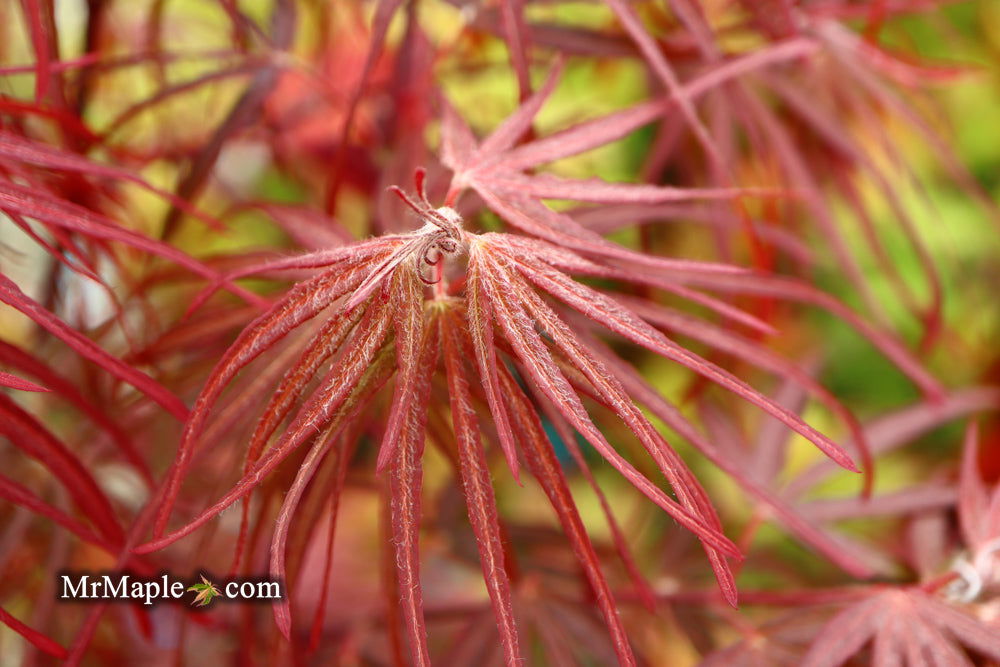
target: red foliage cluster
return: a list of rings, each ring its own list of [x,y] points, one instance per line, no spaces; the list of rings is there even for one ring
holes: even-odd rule
[[[1000,582],[1000,488],[988,488],[976,467],[976,429],[967,430],[963,460],[921,482],[889,492],[875,486],[876,461],[943,423],[998,407],[1000,391],[987,386],[950,389],[924,366],[949,334],[941,277],[898,184],[916,176],[891,138],[854,131],[899,116],[929,143],[957,186],[993,217],[994,207],[914,102],[928,84],[957,77],[960,69],[927,65],[879,44],[880,29],[904,14],[940,12],[937,3],[851,2],[634,3],[604,0],[602,30],[545,18],[546,2],[433,3],[460,25],[457,38],[431,38],[420,12],[430,1],[356,3],[274,0],[264,27],[231,1],[208,2],[229,47],[215,51],[172,48],[186,18],[157,1],[139,18],[115,0],[88,1],[81,57],[61,58],[56,2],[27,0],[0,9],[35,61],[0,66],[0,78],[33,81],[32,95],[0,93],[0,199],[5,235],[19,229],[42,263],[27,267],[10,247],[0,274],[0,300],[32,326],[0,343],[3,522],[0,619],[42,654],[97,664],[158,650],[182,660],[430,664],[614,662],[659,664],[670,641],[711,664],[963,664],[1000,658],[995,596]],[[54,603],[58,570],[269,576],[287,583],[287,597],[269,609],[254,604],[196,610]],[[816,376],[837,354],[803,322],[809,308],[822,310],[859,332],[920,394],[909,404],[862,421]],[[629,107],[539,133],[535,120],[569,70],[618,60],[638,64],[648,76],[647,97]],[[518,108],[481,139],[440,88],[444,67],[517,82]],[[562,176],[551,165],[617,143],[649,125],[655,129],[630,182]],[[698,480],[703,458],[747,497],[752,516],[728,515]],[[871,200],[887,209],[924,283],[902,277]],[[858,493],[829,499],[815,492],[838,468],[862,473]],[[863,539],[843,521],[888,518],[905,540]],[[368,580],[351,581],[343,541],[362,551],[367,536],[379,542],[379,558],[360,564]],[[786,477],[794,433],[828,457]],[[687,390],[669,393],[648,374],[661,358],[679,371]],[[887,276],[893,310],[866,280],[861,254]],[[114,91],[115,77],[136,67],[153,91]],[[833,270],[856,309],[819,287],[820,274]],[[608,527],[603,539],[577,502],[590,493]],[[260,173],[230,165],[247,147],[264,149]],[[754,539],[770,521],[790,536],[780,549]],[[517,504],[518,492],[549,500],[547,520]],[[177,82],[173,69],[187,59],[217,68]],[[829,416],[823,433],[802,417],[811,401]],[[297,192],[295,204],[268,195],[267,177]],[[712,259],[677,257],[695,236]],[[261,219],[275,243],[248,250]],[[630,522],[617,518],[639,495],[647,498]],[[196,97],[218,90],[238,93],[225,104]],[[921,331],[913,344],[900,335],[900,318]],[[709,230],[665,231],[655,223],[672,221]],[[477,559],[484,593],[465,577]],[[490,62],[490,47],[503,43],[509,60]],[[637,226],[634,245],[613,233]],[[737,608],[777,608],[777,614],[745,614]],[[741,575],[775,586],[736,586]],[[415,174],[415,198],[398,189]],[[462,497],[467,519],[451,510]]]

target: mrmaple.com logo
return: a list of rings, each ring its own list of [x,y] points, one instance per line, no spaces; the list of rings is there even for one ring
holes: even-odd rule
[[[191,598],[191,605],[205,607],[214,600],[267,601],[283,599],[283,587],[280,581],[259,578],[245,579],[229,579],[216,583],[203,575],[195,582],[185,582],[163,573],[153,578],[145,578],[126,573],[61,573],[59,577],[57,599],[65,601],[124,601],[151,605],[158,602],[175,602],[187,597]]]

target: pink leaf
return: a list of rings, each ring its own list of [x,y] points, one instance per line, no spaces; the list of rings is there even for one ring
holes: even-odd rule
[[[873,420],[864,427],[873,455],[878,456],[894,450],[931,429],[965,415],[984,410],[995,410],[1000,404],[1000,390],[992,387],[972,387],[949,394],[942,401],[928,400],[919,402]],[[800,473],[787,487],[786,492],[789,497],[798,496],[828,477],[834,470],[827,461],[822,461]]]
[[[297,326],[313,317],[349,292],[364,280],[368,264],[361,262],[321,274],[296,286],[285,298],[259,317],[244,330],[218,363],[199,394],[186,425],[174,462],[170,471],[154,530],[155,535],[161,535],[180,488],[181,481],[189,466],[194,449],[211,411],[227,384],[246,366]]]
[[[406,423],[402,426],[401,440],[393,451],[393,460],[390,473],[390,510],[400,599],[413,659],[416,665],[430,665],[420,578],[419,536],[421,519],[422,465],[428,403],[431,387],[431,377],[438,358],[440,344],[436,327],[431,325],[424,332],[417,351],[419,358],[414,361],[418,369],[413,388],[414,396],[407,406]]]
[[[679,457],[635,406],[624,389],[589,349],[578,341],[574,334],[544,302],[531,292],[530,288],[520,285],[518,290],[528,311],[547,333],[573,366],[583,373],[596,390],[598,395],[623,421],[635,434],[668,480],[684,507],[716,529],[721,530],[721,525],[704,491]],[[725,561],[712,549],[706,546],[706,551],[726,599],[731,605],[736,606],[736,590],[732,575]]]
[[[476,139],[468,125],[446,99],[442,101],[441,143],[440,150],[442,163],[454,172],[462,172],[467,168],[478,148]]]
[[[512,66],[517,77],[522,101],[529,96],[531,91],[529,64],[530,53],[529,34],[525,23],[524,10],[525,0],[501,0],[500,4],[503,32],[507,44]]]
[[[857,470],[850,458],[837,444],[805,423],[800,418],[778,405],[726,371],[688,351],[665,337],[619,303],[552,270],[537,262],[530,263],[522,256],[520,265],[525,276],[547,291],[585,315],[634,342],[695,371],[761,408],[812,442],[837,463],[849,470]]]
[[[491,479],[480,437],[479,428],[465,375],[460,332],[464,327],[453,312],[443,314],[440,320],[442,341],[447,374],[451,409],[460,462],[459,466],[469,518],[476,537],[482,569],[496,619],[507,666],[514,667],[522,663],[517,628],[512,607],[510,585],[504,562],[504,552]]]
[[[1000,634],[995,623],[984,622],[960,611],[932,596],[921,592],[913,592],[918,613],[930,624],[946,631],[964,645],[994,660],[1000,661]]]
[[[285,582],[285,597],[273,606],[273,611],[278,628],[287,641],[291,639],[291,616],[289,600],[292,594],[286,575],[286,542],[293,514],[297,508],[305,490],[325,456],[337,441],[340,428],[323,434],[310,450],[300,465],[292,484],[286,493],[277,517],[270,549],[269,575],[273,580]]]
[[[624,476],[643,493],[689,530],[708,543],[729,555],[738,558],[739,553],[729,540],[668,497],[619,455],[590,420],[583,405],[553,361],[521,307],[506,303],[517,292],[510,283],[511,277],[486,257],[489,251],[480,244],[473,244],[470,248],[470,262],[488,262],[489,269],[480,271],[480,281],[494,306],[494,315],[508,340],[535,384],[559,409],[571,424]]]
[[[731,293],[770,296],[788,300],[809,303],[823,308],[852,326],[914,382],[927,396],[940,400],[943,396],[943,390],[939,382],[925,370],[919,362],[893,337],[870,324],[834,297],[802,282],[776,275],[755,273],[733,281],[728,276],[706,274],[684,278],[686,284],[695,284],[716,291]]]
[[[982,480],[979,468],[978,455],[979,434],[976,422],[970,422],[966,429],[959,483],[958,510],[960,525],[965,543],[972,549],[977,548],[992,537],[988,531],[987,519],[990,503],[989,492]]]
[[[827,623],[814,640],[802,662],[803,667],[835,667],[843,663],[862,648],[872,637],[889,616],[886,609],[881,605],[878,598],[872,598],[848,607],[836,615]]]
[[[525,175],[517,172],[493,170],[483,174],[476,173],[469,181],[477,190],[486,189],[515,198],[563,199],[587,202],[621,204],[642,204],[649,205],[696,200],[702,201],[731,200],[746,197],[778,197],[787,196],[781,190],[770,188],[684,188],[644,184],[610,182],[595,178],[587,179],[568,179],[549,174],[539,174]]]
[[[486,138],[482,141],[476,154],[473,159],[473,170],[478,170],[489,164],[511,148],[531,127],[532,121],[553,91],[562,73],[563,65],[562,60],[557,60],[551,68],[543,86],[529,98],[512,114]]]
[[[619,661],[624,665],[634,665],[635,660],[611,590],[601,569],[599,560],[574,502],[561,467],[543,430],[536,411],[506,369],[501,369],[500,377],[504,391],[502,395],[518,427],[525,457],[529,467],[549,498],[578,560],[586,575],[610,633]],[[600,498],[614,530],[618,529],[602,493]],[[622,536],[615,530],[616,544]],[[588,481],[593,482],[593,478],[587,469]],[[598,493],[600,488],[593,484]]]
[[[377,457],[376,473],[383,471],[390,461],[396,458],[395,451],[404,437],[404,429],[410,420],[411,403],[416,395],[415,387],[423,379],[418,375],[422,370],[421,358],[424,323],[424,287],[417,274],[417,269],[411,265],[403,266],[392,276],[391,289],[391,307],[394,311],[395,348],[398,372],[396,385],[381,446]]]
[[[469,266],[469,286],[467,292],[467,309],[468,327],[479,373],[502,448],[509,467],[515,479],[519,482],[518,465],[515,441],[505,403],[501,399],[498,375],[499,366],[493,339],[493,320],[488,298],[482,291],[480,277],[476,274],[479,264]]]
[[[605,346],[591,336],[586,341],[606,363],[636,400],[645,405],[671,428],[698,448],[700,452],[754,497],[771,508],[777,520],[791,532],[810,545],[841,568],[857,577],[866,577],[872,574],[871,568],[846,550],[842,541],[822,530],[793,507],[749,476],[744,466],[725,455],[684,417],[680,410],[663,399],[638,373],[635,369],[621,361]]]
[[[289,428],[255,465],[226,495],[183,527],[164,537],[160,537],[170,514],[171,504],[188,465],[182,465],[179,452],[169,481],[173,484],[174,496],[166,495],[172,488],[167,486],[158,517],[163,524],[154,535],[158,539],[136,548],[136,553],[147,553],[164,547],[186,536],[211,519],[254,487],[288,455],[315,434],[317,428],[334,419],[353,419],[353,414],[357,411],[355,391],[366,374],[371,375],[382,369],[383,363],[371,364],[382,344],[389,325],[390,314],[384,304],[376,301],[377,307],[370,307],[359,325],[353,343],[356,352],[347,359],[341,357],[306,404],[301,408]],[[187,455],[192,454],[189,446]]]

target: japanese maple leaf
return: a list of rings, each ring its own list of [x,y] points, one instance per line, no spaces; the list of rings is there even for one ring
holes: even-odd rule
[[[879,666],[892,664],[957,666],[974,664],[968,652],[1000,661],[1000,623],[976,619],[937,596],[918,587],[873,589],[859,601],[842,608],[817,635],[802,662],[805,667],[833,667],[844,663],[871,645],[871,664]]]
[[[418,539],[421,513],[422,455],[429,413],[447,412],[438,421],[452,427],[454,455],[506,659],[513,665],[521,660],[520,641],[495,498],[483,446],[484,439],[495,443],[516,480],[525,461],[553,504],[592,587],[621,662],[634,663],[612,595],[557,468],[553,466],[537,409],[547,410],[570,432],[577,431],[615,470],[701,542],[726,600],[735,605],[737,595],[729,560],[739,558],[702,486],[636,403],[651,404],[650,390],[629,366],[595,340],[593,328],[614,335],[684,367],[753,404],[817,446],[842,468],[857,470],[848,452],[790,411],[718,365],[675,342],[660,327],[666,311],[652,299],[636,299],[580,282],[580,277],[661,289],[702,305],[739,324],[771,335],[769,325],[701,289],[726,293],[750,293],[820,304],[854,325],[930,395],[941,392],[937,384],[896,340],[865,323],[842,304],[803,283],[726,264],[658,257],[617,246],[546,204],[546,198],[651,203],[690,198],[731,198],[748,194],[739,189],[694,190],[564,179],[527,170],[613,139],[628,124],[601,121],[517,146],[554,84],[555,76],[481,143],[451,111],[445,113],[442,148],[444,163],[455,171],[444,207],[434,207],[425,195],[423,170],[417,172],[415,199],[395,190],[418,217],[420,229],[251,265],[224,275],[216,285],[229,285],[246,276],[294,271],[308,275],[243,331],[209,376],[191,412],[159,506],[152,541],[135,549],[139,554],[160,549],[188,535],[240,499],[246,499],[263,478],[300,447],[309,447],[278,514],[271,550],[271,576],[284,579],[288,528],[304,492],[326,456],[347,446],[344,442],[391,376],[396,376],[375,468],[389,475],[390,509],[401,609],[416,662],[429,662],[419,575]],[[214,407],[242,370],[295,331],[299,353],[277,386],[267,394],[266,404],[250,440],[242,477],[220,499],[182,527],[167,533],[169,519]],[[671,487],[672,497],[616,449],[592,419],[585,400],[605,407],[627,427]],[[464,189],[472,189],[509,224],[533,236],[473,232],[452,205]],[[712,347],[744,354],[760,364],[796,378],[839,409],[830,395],[751,342],[716,334],[707,341]],[[278,626],[286,636],[291,632],[290,604],[274,605]],[[445,405],[432,391],[433,379],[441,370],[448,387]],[[710,446],[701,448],[730,475],[734,469]],[[245,544],[249,509],[246,501],[236,557]],[[637,112],[637,122],[660,108],[653,103]]]
[[[188,587],[187,591],[192,591],[198,593],[192,602],[192,606],[204,607],[211,603],[213,599],[221,594],[219,589],[203,575],[200,575],[201,582]]]

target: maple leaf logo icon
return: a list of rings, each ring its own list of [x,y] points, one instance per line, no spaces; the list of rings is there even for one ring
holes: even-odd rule
[[[213,599],[221,594],[219,589],[203,575],[201,575],[201,582],[188,587],[187,591],[193,591],[197,592],[196,598],[192,601],[192,605],[196,605],[202,607],[207,606]]]

